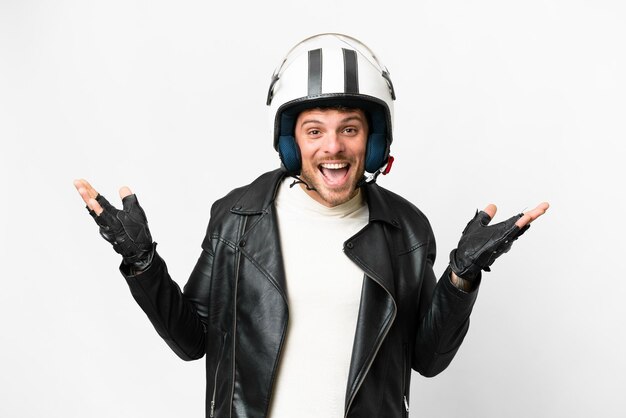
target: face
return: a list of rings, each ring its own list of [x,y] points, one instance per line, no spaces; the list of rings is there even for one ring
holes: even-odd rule
[[[339,205],[348,201],[357,194],[356,185],[363,175],[368,128],[366,116],[362,110],[310,109],[302,112],[298,117],[295,128],[295,139],[300,149],[302,160],[302,166],[301,177],[307,184],[316,190],[305,190],[313,199],[326,206],[331,207]]]

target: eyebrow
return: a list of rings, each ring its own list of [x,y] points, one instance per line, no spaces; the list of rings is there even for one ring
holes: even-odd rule
[[[340,123],[345,123],[353,120],[357,120],[363,123],[363,118],[358,115],[350,115],[352,116],[348,116],[340,121]],[[322,124],[322,121],[315,119],[308,119],[301,123],[301,126],[312,123]]]
[[[321,124],[322,122],[318,120],[312,119],[308,119],[301,123],[301,126],[305,126],[303,125],[314,123]]]

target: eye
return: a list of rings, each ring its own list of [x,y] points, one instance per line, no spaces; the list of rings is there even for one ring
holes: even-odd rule
[[[311,136],[319,136],[321,133],[322,132],[318,129],[309,129],[307,132],[308,135]]]
[[[346,134],[351,135],[355,135],[358,133],[358,129],[354,127],[347,127],[342,131]]]

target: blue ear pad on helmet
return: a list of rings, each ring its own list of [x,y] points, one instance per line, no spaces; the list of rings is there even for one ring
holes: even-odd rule
[[[374,173],[386,163],[388,153],[387,128],[385,113],[382,111],[375,108],[370,110],[369,115],[370,132],[368,136],[365,158],[365,170],[370,173]]]
[[[370,173],[375,173],[378,169],[382,167],[386,160],[386,148],[387,142],[385,134],[375,133],[371,133],[368,137],[365,158],[365,170]]]
[[[301,157],[300,152],[293,135],[280,135],[278,142],[278,149],[281,160],[286,170],[291,174],[299,174],[301,167]]]
[[[280,159],[288,173],[292,175],[298,175],[301,170],[301,157],[299,149],[294,136],[294,128],[298,113],[286,111],[280,115],[279,135],[276,147],[279,153]]]

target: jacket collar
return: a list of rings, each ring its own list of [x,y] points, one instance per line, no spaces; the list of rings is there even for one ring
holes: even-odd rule
[[[263,213],[274,202],[279,185],[282,179],[286,177],[288,172],[281,168],[276,170],[265,173],[253,181],[231,208],[232,213],[243,215],[254,215]],[[366,201],[368,205],[369,213],[369,221],[379,221],[384,222],[396,228],[400,228],[399,218],[393,208],[386,202],[385,193],[390,193],[376,184],[367,184],[363,188]]]
[[[262,213],[272,204],[275,199],[280,181],[288,174],[282,169],[278,169],[263,174],[255,180],[247,187],[243,193],[230,209],[232,213],[243,215],[253,215]]]
[[[393,207],[388,204],[386,197],[386,193],[390,193],[389,192],[375,183],[364,186],[365,195],[369,210],[369,218],[370,222],[375,221],[382,221],[396,228],[400,228],[399,218]]]

